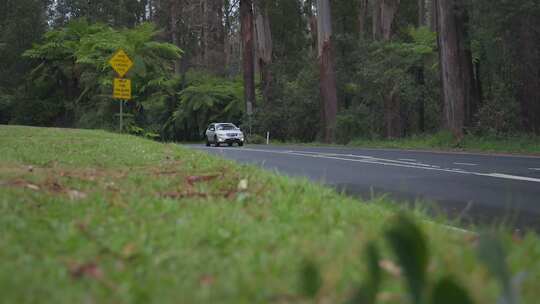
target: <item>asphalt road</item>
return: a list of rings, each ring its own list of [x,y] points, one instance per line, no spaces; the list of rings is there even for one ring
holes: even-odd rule
[[[240,162],[253,164],[291,176],[302,176],[321,183],[335,187],[349,194],[369,198],[375,195],[387,194],[398,202],[427,202],[433,212],[441,211],[463,221],[487,224],[503,222],[517,229],[531,229],[540,231],[540,157],[488,155],[457,153],[351,148],[250,145],[241,148],[231,147],[219,148],[194,145],[189,147],[198,149]]]

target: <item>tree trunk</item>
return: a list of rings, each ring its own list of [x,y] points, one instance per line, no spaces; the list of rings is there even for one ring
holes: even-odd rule
[[[426,0],[418,0],[418,27],[421,27],[426,25]]]
[[[317,17],[314,15],[313,10],[313,0],[306,0],[305,5],[305,12],[308,19],[309,24],[309,28],[311,40],[311,49],[313,55],[317,50],[317,37],[318,33],[317,26]]]
[[[242,55],[243,61],[244,96],[246,107],[246,112],[250,117],[252,114],[253,106],[255,102],[255,93],[254,70],[254,40],[253,17],[253,5],[252,0],[240,0],[240,7],[241,29],[242,43],[243,51]]]
[[[429,17],[428,21],[429,20],[428,24],[430,29],[432,32],[436,32],[437,30],[437,0],[428,0]]]
[[[532,132],[540,135],[540,51],[540,32],[537,31],[540,29],[540,19],[530,12],[525,16],[520,16],[520,23],[517,54],[518,62],[516,71],[518,83],[517,86],[517,95],[521,108],[522,126],[525,131]]]
[[[374,39],[378,40],[382,39],[386,41],[391,39],[392,33],[393,35],[392,27],[395,16],[398,10],[400,4],[400,0],[376,0],[373,9],[374,9],[373,16],[373,31]]]
[[[381,23],[382,13],[381,8],[382,2],[385,0],[374,0],[373,8],[372,23],[372,29],[373,39],[376,40],[380,40],[382,37],[382,30]]]
[[[177,46],[180,47],[179,41],[178,38],[178,7],[180,4],[178,0],[171,0],[170,5],[170,13],[169,17],[171,30],[171,43]],[[174,61],[174,74],[176,75],[180,75],[180,60],[178,59]]]
[[[334,52],[332,40],[332,29],[331,8],[329,0],[317,0],[318,24],[318,52],[320,68],[320,85],[321,97],[323,105],[324,114],[323,118],[324,124],[324,141],[328,143],[334,142],[335,136],[337,109],[337,101],[336,80],[334,58]]]
[[[358,13],[358,31],[359,37],[363,38],[365,37],[366,29],[366,24],[368,16],[369,0],[359,0]]]
[[[181,0],[171,0],[170,3],[170,12],[169,16],[170,24],[170,29],[171,41],[173,45],[179,46],[179,37],[178,24],[179,1]],[[180,75],[181,71],[181,67],[180,60],[178,60],[178,59],[174,61],[174,69],[175,75]]]
[[[223,7],[224,3],[223,0],[205,0],[203,12],[205,21],[203,25],[204,37],[204,64],[209,71],[216,74],[221,75],[225,75],[225,38],[223,20]]]
[[[257,60],[261,74],[262,91],[264,102],[266,103],[272,100],[271,96],[272,75],[270,67],[272,60],[272,39],[269,19],[266,8],[260,8],[256,7],[255,13],[256,17],[255,22],[255,26],[257,37]]]
[[[459,141],[463,136],[466,119],[466,109],[470,104],[472,100],[472,94],[471,84],[473,81],[470,52],[466,38],[466,9],[462,0],[436,0],[436,16],[438,23],[438,41],[440,53],[440,66],[442,85],[443,109],[444,122],[445,128],[451,131]]]
[[[401,103],[398,85],[394,85],[391,91],[384,96],[384,117],[386,128],[386,132],[385,136],[388,138],[398,138],[403,136],[402,123],[401,115],[400,110]]]
[[[376,0],[374,5],[373,22],[373,27],[374,38],[378,40],[390,41],[393,35],[392,26],[400,4],[400,0]],[[399,95],[399,87],[392,83],[388,83],[387,86],[393,89],[389,92],[385,93],[383,97],[383,102],[385,122],[385,136],[391,138],[402,137],[403,133],[403,125],[400,112],[401,104],[401,99]]]
[[[418,127],[421,133],[425,132],[425,88],[425,82],[424,67],[422,66],[417,69],[416,74],[416,81],[418,85],[421,89],[421,91],[418,95],[417,99],[418,107]],[[426,26],[426,0],[418,0],[418,27]]]

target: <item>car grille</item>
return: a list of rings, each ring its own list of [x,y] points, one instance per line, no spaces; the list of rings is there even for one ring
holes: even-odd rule
[[[231,137],[235,137],[238,135],[235,133],[228,133],[227,136]]]

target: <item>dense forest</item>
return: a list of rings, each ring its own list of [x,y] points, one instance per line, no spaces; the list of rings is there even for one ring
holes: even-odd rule
[[[111,96],[114,73],[107,62],[117,49],[124,48],[136,65],[127,75],[133,82],[133,100],[125,103],[128,132],[171,140],[198,140],[210,121],[232,121],[256,135],[270,131],[275,139],[301,141],[320,141],[346,143],[357,138],[396,138],[426,133],[449,132],[458,140],[468,133],[483,135],[540,134],[540,2],[535,0],[128,0],[0,0],[0,123],[64,127],[117,129],[119,105]]]

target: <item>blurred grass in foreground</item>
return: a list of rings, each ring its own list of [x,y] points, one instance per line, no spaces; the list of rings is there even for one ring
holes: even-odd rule
[[[338,303],[347,301],[356,293],[361,282],[367,282],[374,267],[360,258],[372,244],[376,244],[381,278],[375,298],[378,303],[407,303],[409,299],[402,265],[391,244],[381,241],[395,222],[395,211],[379,200],[363,203],[311,182],[274,175],[250,166],[244,166],[171,144],[162,144],[135,137],[94,131],[0,126],[0,276],[1,302],[8,303],[148,303]],[[467,289],[475,303],[495,303],[505,291],[496,276],[491,275],[478,251],[479,239],[476,234],[455,232],[425,219],[421,213],[410,216],[423,233],[430,258],[425,268],[426,276],[433,278],[452,278]],[[523,303],[535,303],[540,296],[540,241],[535,233],[517,236],[502,230],[497,232],[510,275],[523,274],[520,285]],[[448,280],[440,282],[455,288]]]

